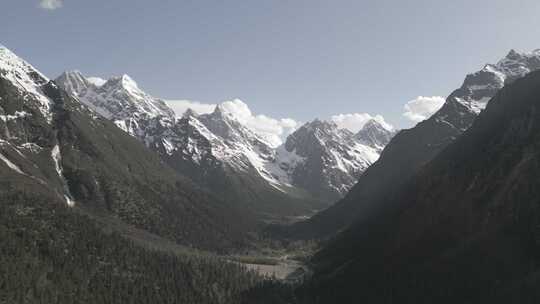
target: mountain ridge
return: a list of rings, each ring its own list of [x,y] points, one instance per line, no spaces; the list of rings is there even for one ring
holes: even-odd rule
[[[511,51],[496,64],[485,65],[481,70],[467,75],[462,85],[448,96],[442,107],[429,118],[419,123],[413,128],[399,131],[390,141],[381,153],[380,157],[360,177],[356,184],[343,199],[309,219],[289,227],[279,228],[276,233],[295,238],[324,238],[329,237],[350,225],[353,221],[368,217],[379,209],[384,207],[381,201],[395,193],[421,168],[443,149],[461,135],[472,123],[487,103],[503,86],[528,73],[540,68],[540,52],[519,53]]]
[[[356,221],[315,256],[314,261],[318,268],[310,290],[319,303],[353,303],[358,292],[369,302],[399,302],[412,300],[417,303],[477,303],[481,302],[500,303],[536,303],[539,295],[534,289],[538,282],[538,227],[539,219],[537,178],[540,174],[538,154],[540,119],[538,112],[540,89],[540,72],[534,71],[509,83],[497,93],[468,129],[455,142],[451,143],[424,166],[397,192],[387,197],[383,208],[365,218]]]
[[[63,73],[56,82],[104,117],[114,121],[122,129],[137,138],[159,154],[170,165],[211,190],[232,200],[244,202],[246,206],[258,213],[274,213],[280,209],[284,209],[284,214],[294,215],[310,213],[331,203],[343,195],[354,183],[356,179],[377,157],[384,139],[373,147],[369,146],[372,142],[361,143],[349,132],[333,126],[324,138],[317,139],[318,143],[311,141],[312,146],[324,150],[327,145],[319,140],[331,142],[335,149],[326,151],[322,155],[308,154],[301,156],[297,154],[299,147],[294,147],[290,141],[278,146],[242,123],[224,107],[218,105],[212,113],[199,115],[192,111],[187,111],[180,117],[176,117],[170,108],[163,104],[161,100],[137,91],[134,97],[119,94],[115,84],[124,87],[123,82],[128,76],[114,77],[98,87],[91,84],[79,71]],[[301,174],[311,174],[305,168],[310,166],[307,161],[320,167],[316,169],[319,180],[311,185],[304,183],[305,177]],[[329,170],[336,178],[326,180],[325,173]],[[136,87],[136,83],[129,78],[128,87]],[[373,136],[392,136],[381,131]],[[260,201],[263,206],[259,211],[254,201]],[[341,161],[342,157],[348,162],[345,166]],[[316,190],[317,187],[327,189],[323,191]],[[379,130],[387,130],[380,124]],[[245,191],[240,184],[251,190]],[[303,127],[307,128],[311,123],[306,123]],[[340,134],[347,134],[344,140]],[[242,191],[252,193],[246,196]],[[371,125],[378,124],[374,121]],[[294,136],[295,132],[288,137]]]

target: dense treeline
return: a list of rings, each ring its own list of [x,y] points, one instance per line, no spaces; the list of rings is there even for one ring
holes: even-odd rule
[[[0,303],[238,303],[241,292],[257,283],[260,279],[255,273],[246,271],[244,267],[214,257],[191,254],[181,255],[145,249],[115,233],[106,234],[90,219],[61,205],[48,203],[18,194],[0,197]]]
[[[278,281],[266,280],[258,283],[248,290],[244,291],[242,294],[242,304],[295,304],[304,303],[296,296],[295,286],[293,285],[282,283]]]

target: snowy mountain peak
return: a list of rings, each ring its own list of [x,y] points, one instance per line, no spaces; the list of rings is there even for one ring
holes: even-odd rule
[[[217,104],[214,110],[210,115],[216,119],[221,119],[239,121],[239,119],[237,116],[238,114],[231,111],[224,105],[226,103]]]
[[[86,90],[90,84],[80,71],[75,70],[73,71],[66,71],[59,76],[55,81],[60,84],[65,90],[74,95],[78,97],[78,93]]]
[[[376,138],[379,145],[370,145],[371,143],[360,141],[353,132],[346,129],[339,129],[334,122],[317,119],[303,125],[288,137],[285,144],[285,149],[290,152],[294,152],[299,157],[306,160],[302,163],[297,165],[293,171],[293,182],[312,192],[328,198],[337,198],[343,195],[355,184],[357,179],[364,170],[378,159],[381,142],[387,141],[386,137],[381,139]],[[375,137],[379,134],[374,132],[371,136]]]
[[[103,85],[104,86],[113,87],[117,89],[123,89],[134,95],[138,96],[139,95],[146,95],[139,88],[136,82],[129,76],[125,74],[121,75],[123,76],[115,76],[108,79]]]
[[[495,65],[498,70],[511,80],[521,77],[530,72],[536,70],[540,68],[540,52],[537,50],[530,52],[516,52],[515,50],[511,50],[508,54]]]
[[[210,113],[211,116],[216,118],[217,119],[229,118],[233,118],[235,117],[231,114],[233,113],[228,112],[222,104],[218,104],[212,113]]]
[[[100,86],[94,85],[78,71],[66,72],[56,79],[56,83],[73,95],[79,97],[81,101],[96,112],[105,117],[114,121],[140,117],[149,117],[164,116],[174,118],[174,112],[162,100],[152,97],[141,90],[133,79],[127,75],[123,75],[118,77],[112,77]]]
[[[506,58],[510,59],[515,58],[519,58],[521,56],[520,53],[518,53],[515,49],[511,49],[506,56]]]
[[[317,119],[304,125],[286,139],[286,143],[280,146],[248,126],[244,117],[252,115],[246,105],[237,100],[230,101],[217,105],[212,113],[199,115],[189,108],[180,119],[175,119],[173,113],[163,102],[144,93],[129,76],[113,77],[101,86],[93,85],[79,73],[74,73],[68,77],[60,77],[58,82],[75,93],[81,101],[113,121],[119,127],[159,153],[168,161],[182,163],[174,165],[183,168],[190,168],[196,177],[221,168],[229,174],[249,175],[251,179],[270,186],[275,190],[285,193],[292,188],[300,188],[319,197],[333,200],[345,194],[364,170],[378,158],[378,152],[386,138],[381,139],[373,146],[360,142],[350,130],[339,129],[336,123]],[[375,138],[379,133],[373,132]],[[70,81],[62,80],[70,77]]]
[[[36,69],[7,48],[0,45],[0,75],[7,80],[24,95],[30,94],[37,102],[36,104],[27,104],[27,106],[34,108],[40,112],[47,120],[49,123],[52,119],[51,108],[52,101],[43,93],[42,88],[45,85],[49,83],[49,79]]]
[[[35,80],[41,83],[46,83],[50,80],[36,69],[24,60],[18,56],[6,47],[0,44],[0,69],[5,73],[10,72],[14,73],[29,74],[35,74],[30,76]],[[24,76],[23,74],[19,76]]]
[[[362,128],[362,130],[375,129],[379,129],[390,131],[387,127],[383,126],[381,123],[374,119],[371,119],[367,121]]]
[[[363,127],[360,131],[356,133],[355,137],[363,144],[375,148],[378,152],[382,151],[385,146],[389,143],[391,139],[396,133],[393,129],[380,123],[380,122],[375,119],[370,119]]]
[[[195,111],[190,108],[189,108],[183,113],[182,117],[186,118],[191,117],[197,117],[198,115],[199,114],[195,112]]]
[[[337,132],[338,128],[337,124],[331,121],[322,120],[318,118],[317,118],[313,120],[313,121],[305,123],[304,125],[299,128],[301,129],[305,129],[309,131],[310,132],[316,132],[320,134],[323,134],[328,135]]]
[[[454,115],[447,116],[449,108],[460,109],[464,108],[466,112],[476,115],[486,107],[487,103],[505,84],[525,75],[532,71],[540,69],[540,51],[536,50],[531,52],[518,52],[512,49],[505,57],[495,64],[487,64],[479,71],[467,75],[461,87],[450,95],[438,118],[442,122],[451,124],[455,127],[461,129],[466,129],[469,125],[460,123],[459,119],[455,121],[449,121]]]

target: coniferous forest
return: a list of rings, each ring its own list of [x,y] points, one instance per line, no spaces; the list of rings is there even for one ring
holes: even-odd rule
[[[73,212],[65,207],[20,194],[3,198],[0,207],[0,303],[238,303],[242,292],[260,281],[261,277],[242,266],[209,255],[179,254],[146,249],[115,233],[106,233],[87,217]]]

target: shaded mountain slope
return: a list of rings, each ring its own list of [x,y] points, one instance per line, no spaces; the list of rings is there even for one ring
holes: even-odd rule
[[[298,238],[317,238],[330,236],[345,228],[359,217],[368,218],[380,208],[384,208],[383,201],[397,192],[422,166],[428,162],[443,149],[457,138],[469,127],[480,112],[487,104],[491,97],[506,84],[530,72],[540,68],[540,50],[529,53],[518,53],[513,50],[496,64],[488,64],[480,71],[467,75],[461,87],[450,94],[441,109],[428,119],[417,124],[414,128],[400,131],[383,150],[379,159],[361,175],[357,183],[342,200],[308,220],[297,224],[279,233]]]
[[[309,289],[318,303],[356,303],[358,299],[379,303],[536,303],[540,296],[534,286],[539,282],[540,171],[540,73],[534,72],[502,89],[490,102],[486,110],[481,113],[470,129],[445,149],[415,175],[399,193],[387,198],[381,209],[370,217],[357,221],[315,256],[316,276]]]

